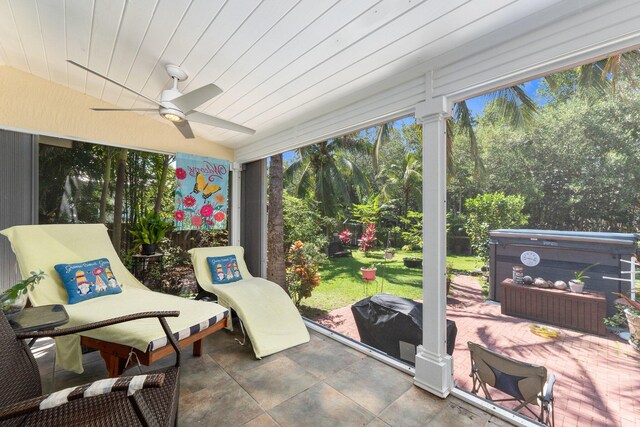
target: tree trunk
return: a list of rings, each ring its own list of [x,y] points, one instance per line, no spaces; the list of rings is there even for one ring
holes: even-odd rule
[[[162,200],[164,193],[167,177],[169,162],[171,157],[165,155],[162,167],[162,170],[160,178],[158,182],[157,192],[154,209],[155,214],[159,215],[162,207]]]
[[[112,241],[117,253],[119,253],[121,249],[122,231],[122,218],[125,181],[126,165],[128,153],[128,149],[122,148],[120,151],[118,162],[116,178],[114,209],[114,217]]]
[[[111,147],[105,147],[105,165],[102,188],[99,216],[99,223],[106,223],[106,215],[107,201],[109,192],[109,188],[111,177]]]
[[[283,198],[283,159],[281,153],[270,158],[269,181],[268,227],[267,234],[267,279],[278,284],[287,290],[285,275],[284,239]]]

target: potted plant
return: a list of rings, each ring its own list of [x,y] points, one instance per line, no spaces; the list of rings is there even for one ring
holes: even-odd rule
[[[390,248],[386,248],[384,252],[384,256],[386,260],[392,260],[395,254],[396,250],[395,248],[388,247]]]
[[[376,273],[377,269],[375,265],[376,264],[372,264],[368,267],[361,267],[360,269],[362,276],[363,280],[368,281],[374,281],[376,278]]]
[[[422,266],[422,258],[414,257],[407,257],[403,258],[403,264],[408,268],[421,268]]]
[[[629,342],[634,349],[640,352],[640,310],[636,309],[632,307],[625,309],[624,311],[629,328],[630,336]]]
[[[142,246],[142,255],[152,255],[156,252],[158,243],[161,241],[168,232],[173,230],[173,224],[169,221],[163,220],[159,215],[154,212],[149,212],[141,218],[138,222],[134,224],[130,232],[134,237],[133,243]]]
[[[626,304],[620,304],[616,303],[616,309],[617,311],[615,315],[609,318],[605,318],[605,323],[609,326],[621,326],[625,320],[628,325],[630,334],[629,343],[635,350],[640,351],[640,302],[635,301],[622,294],[614,292],[613,294],[620,296],[626,301]],[[624,318],[619,314],[624,313]]]
[[[4,291],[4,292],[0,297],[0,306],[3,312],[8,319],[15,317],[25,307],[27,300],[27,293],[28,289],[32,289],[37,284],[45,277],[45,273],[43,271],[35,272],[32,271],[29,277],[19,282],[12,287]]]
[[[591,278],[585,274],[588,270],[597,265],[597,263],[590,265],[578,272],[574,272],[575,278],[569,281],[569,286],[571,291],[577,293],[582,293],[584,286],[584,279]]]

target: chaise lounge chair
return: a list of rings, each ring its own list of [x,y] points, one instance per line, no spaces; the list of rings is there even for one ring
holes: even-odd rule
[[[9,238],[23,277],[27,277],[30,271],[42,270],[48,275],[28,294],[31,305],[64,304],[69,317],[68,327],[73,327],[139,312],[166,310],[178,310],[183,314],[179,317],[168,319],[169,325],[182,348],[193,344],[193,356],[200,356],[202,351],[202,338],[226,326],[229,311],[218,304],[196,301],[151,291],[139,282],[122,264],[109,238],[104,224],[74,224],[70,225],[43,225],[15,226],[0,232]],[[110,377],[120,376],[133,352],[141,364],[149,365],[173,352],[162,329],[154,319],[140,319],[134,321],[56,338],[56,364],[62,368],[79,373],[83,372],[81,345],[98,350],[105,361]],[[68,295],[54,266],[63,263],[78,263],[105,257],[110,263],[111,273],[122,287],[122,292],[98,297],[68,305]]]
[[[0,310],[0,381],[2,388],[0,395],[0,426],[98,426],[117,425],[174,426],[178,411],[180,350],[166,322],[164,317],[178,316],[179,312],[162,312],[142,313],[73,328],[39,332],[15,333]],[[112,380],[100,380],[90,384],[66,389],[43,396],[38,365],[24,340],[49,336],[62,336],[131,320],[155,317],[159,319],[168,341],[176,353],[176,362],[174,366],[132,377],[122,377]]]
[[[214,294],[218,299],[218,303],[236,312],[252,344],[255,355],[259,359],[274,353],[308,342],[310,338],[308,331],[298,311],[288,295],[279,285],[264,279],[252,276],[249,272],[244,261],[244,251],[242,247],[236,246],[197,248],[189,251],[199,285],[207,292]],[[207,258],[234,256],[237,263],[238,277],[233,282],[224,284],[215,284]],[[222,266],[224,271],[220,272],[223,277],[227,271],[226,266]]]
[[[486,398],[494,402],[515,401],[520,403],[514,410],[526,409],[540,422],[549,426],[553,427],[554,423],[553,400],[553,388],[555,381],[555,377],[552,373],[547,380],[547,371],[545,367],[522,362],[500,354],[473,342],[468,342],[471,359],[473,386],[472,393],[476,394],[482,388]],[[493,399],[489,391],[488,385],[511,397],[503,399]],[[528,406],[536,405],[541,407],[538,415]]]

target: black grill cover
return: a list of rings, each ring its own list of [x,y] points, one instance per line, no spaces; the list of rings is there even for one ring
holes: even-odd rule
[[[422,318],[423,304],[415,301],[388,294],[381,293],[354,303],[351,308],[362,342],[384,352],[400,360],[400,351],[399,342],[403,341],[416,346],[422,344]],[[457,328],[454,321],[447,320],[447,354],[452,355],[455,345],[455,340],[457,333]]]

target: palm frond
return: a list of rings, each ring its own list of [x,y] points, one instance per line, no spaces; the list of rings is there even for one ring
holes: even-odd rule
[[[469,142],[470,153],[474,163],[474,175],[481,176],[484,174],[484,166],[480,157],[477,140],[473,126],[471,113],[466,102],[462,101],[455,104],[454,109],[455,126],[460,127],[460,131],[468,136]],[[456,134],[453,131],[451,135]]]
[[[295,186],[295,193],[296,197],[303,197],[307,195],[311,190],[313,178],[312,180],[312,173],[311,166],[308,162],[305,167],[300,176],[299,180]]]
[[[499,116],[507,121],[511,126],[518,127],[522,127],[531,123],[535,118],[537,107],[535,102],[525,93],[523,86],[514,86],[495,91],[487,95],[488,101],[497,107]]]
[[[380,151],[382,147],[385,143],[389,141],[392,126],[392,122],[387,122],[377,127],[376,134],[373,146],[373,167],[374,173],[377,173],[379,166],[380,155]]]
[[[604,68],[607,61],[597,61],[597,62],[580,66],[578,70],[579,79],[578,82],[578,89],[581,94],[594,93],[598,96],[603,96],[611,90],[611,81],[606,77],[606,73],[604,73]]]
[[[291,183],[294,177],[299,171],[303,169],[305,163],[302,159],[298,159],[292,163],[285,169],[284,174],[284,179],[285,183]]]

